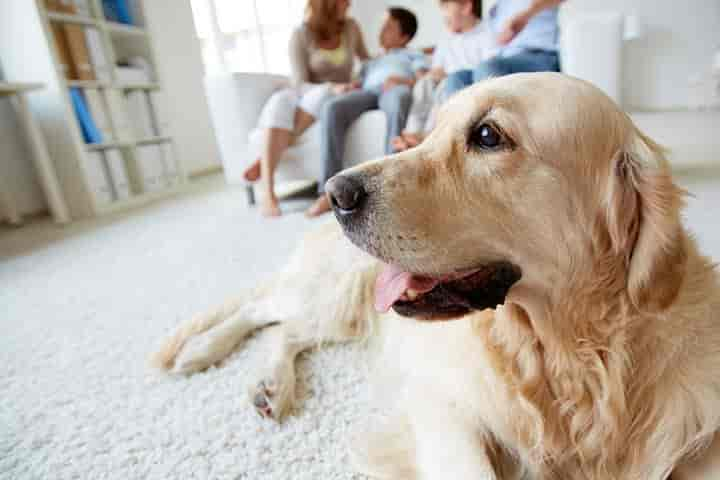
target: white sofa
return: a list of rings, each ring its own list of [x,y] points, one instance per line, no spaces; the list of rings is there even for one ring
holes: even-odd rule
[[[288,84],[287,78],[268,74],[234,73],[210,75],[206,77],[206,86],[211,113],[222,158],[226,179],[232,183],[242,182],[242,172],[258,154],[262,138],[260,132],[256,132],[256,123],[263,105],[274,91]],[[564,72],[593,82],[618,102],[620,93],[622,32],[623,17],[618,14],[572,12],[561,15],[561,64]],[[347,140],[345,166],[351,166],[383,155],[386,122],[382,112],[373,111],[365,114],[351,127]],[[280,163],[277,173],[277,180],[314,180],[320,177],[322,167],[319,156],[319,126],[316,124],[308,130],[286,154]]]
[[[289,83],[287,78],[277,75],[245,73],[206,76],[208,99],[226,178],[231,183],[243,182],[242,172],[260,152],[263,132],[256,128],[257,120],[264,104],[273,92]],[[316,180],[320,178],[322,167],[319,156],[320,131],[318,122],[307,130],[303,135],[287,152],[278,166],[276,177],[279,182],[293,180]],[[345,164],[349,166],[383,155],[386,124],[385,116],[379,111],[370,111],[361,116],[349,130],[346,146]]]

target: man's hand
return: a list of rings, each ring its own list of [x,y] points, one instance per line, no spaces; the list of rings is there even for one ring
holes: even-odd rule
[[[566,0],[532,0],[529,7],[525,10],[517,14],[509,20],[504,29],[497,37],[497,42],[501,45],[506,45],[512,41],[526,26],[530,19],[547,8],[556,7]]]
[[[497,36],[497,42],[501,45],[507,45],[523,30],[529,21],[531,16],[526,12],[521,12],[510,19],[501,33]]]
[[[406,85],[412,87],[414,84],[414,80],[396,76],[392,76],[387,78],[383,85],[383,92],[386,92],[397,86],[402,85]]]

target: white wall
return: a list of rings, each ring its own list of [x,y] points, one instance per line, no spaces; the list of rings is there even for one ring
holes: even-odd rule
[[[625,104],[631,107],[645,109],[669,109],[686,107],[691,104],[690,77],[709,68],[713,52],[720,46],[720,1],[714,0],[568,0],[564,8],[585,11],[612,11],[638,15],[645,29],[643,38],[627,43],[624,60],[623,99]],[[404,6],[414,11],[420,20],[420,28],[414,46],[432,46],[444,31],[436,0],[356,0],[352,7],[352,13],[362,26],[368,43],[374,52],[378,51],[377,35],[384,10],[391,5]]]
[[[169,111],[171,115],[178,154],[186,172],[190,173],[203,171],[222,165],[211,122],[203,81],[204,74],[200,46],[195,33],[190,0],[145,0],[145,11],[149,23],[148,27],[154,40],[159,72],[170,100]]]
[[[578,8],[585,11],[614,11],[638,15],[644,27],[643,38],[626,43],[624,54],[623,100],[625,104],[632,107],[652,109],[664,109],[681,108],[691,104],[690,77],[708,69],[714,52],[720,47],[720,0],[605,0],[601,2],[594,0],[569,0],[567,8]]]

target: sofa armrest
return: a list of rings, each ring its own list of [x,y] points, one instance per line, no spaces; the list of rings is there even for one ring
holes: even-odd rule
[[[570,9],[564,9],[561,14],[560,23],[560,58],[561,68],[564,73],[586,80],[596,85],[615,101],[620,104],[621,97],[623,30],[623,16],[616,12],[581,12]]]
[[[289,85],[289,78],[278,75],[247,73],[228,73],[224,74],[210,74],[205,77],[205,84],[211,116],[221,156],[226,178],[230,182],[239,181],[242,177],[242,171],[250,160],[247,157],[249,149],[248,139],[251,131],[255,128],[261,111],[268,98],[277,90]]]

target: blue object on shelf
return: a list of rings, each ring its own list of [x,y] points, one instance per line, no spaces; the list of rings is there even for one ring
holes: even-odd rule
[[[106,20],[114,22],[118,22],[119,20],[115,0],[102,0],[103,12]]]
[[[131,12],[127,2],[127,0],[116,0],[117,6],[118,19],[122,23],[130,25],[134,24]]]
[[[69,89],[72,102],[78,122],[80,125],[84,140],[87,144],[102,143],[102,135],[95,124],[86,103],[80,88],[73,87]]]
[[[109,21],[132,25],[134,24],[131,11],[126,0],[102,0],[104,14],[106,19]]]

